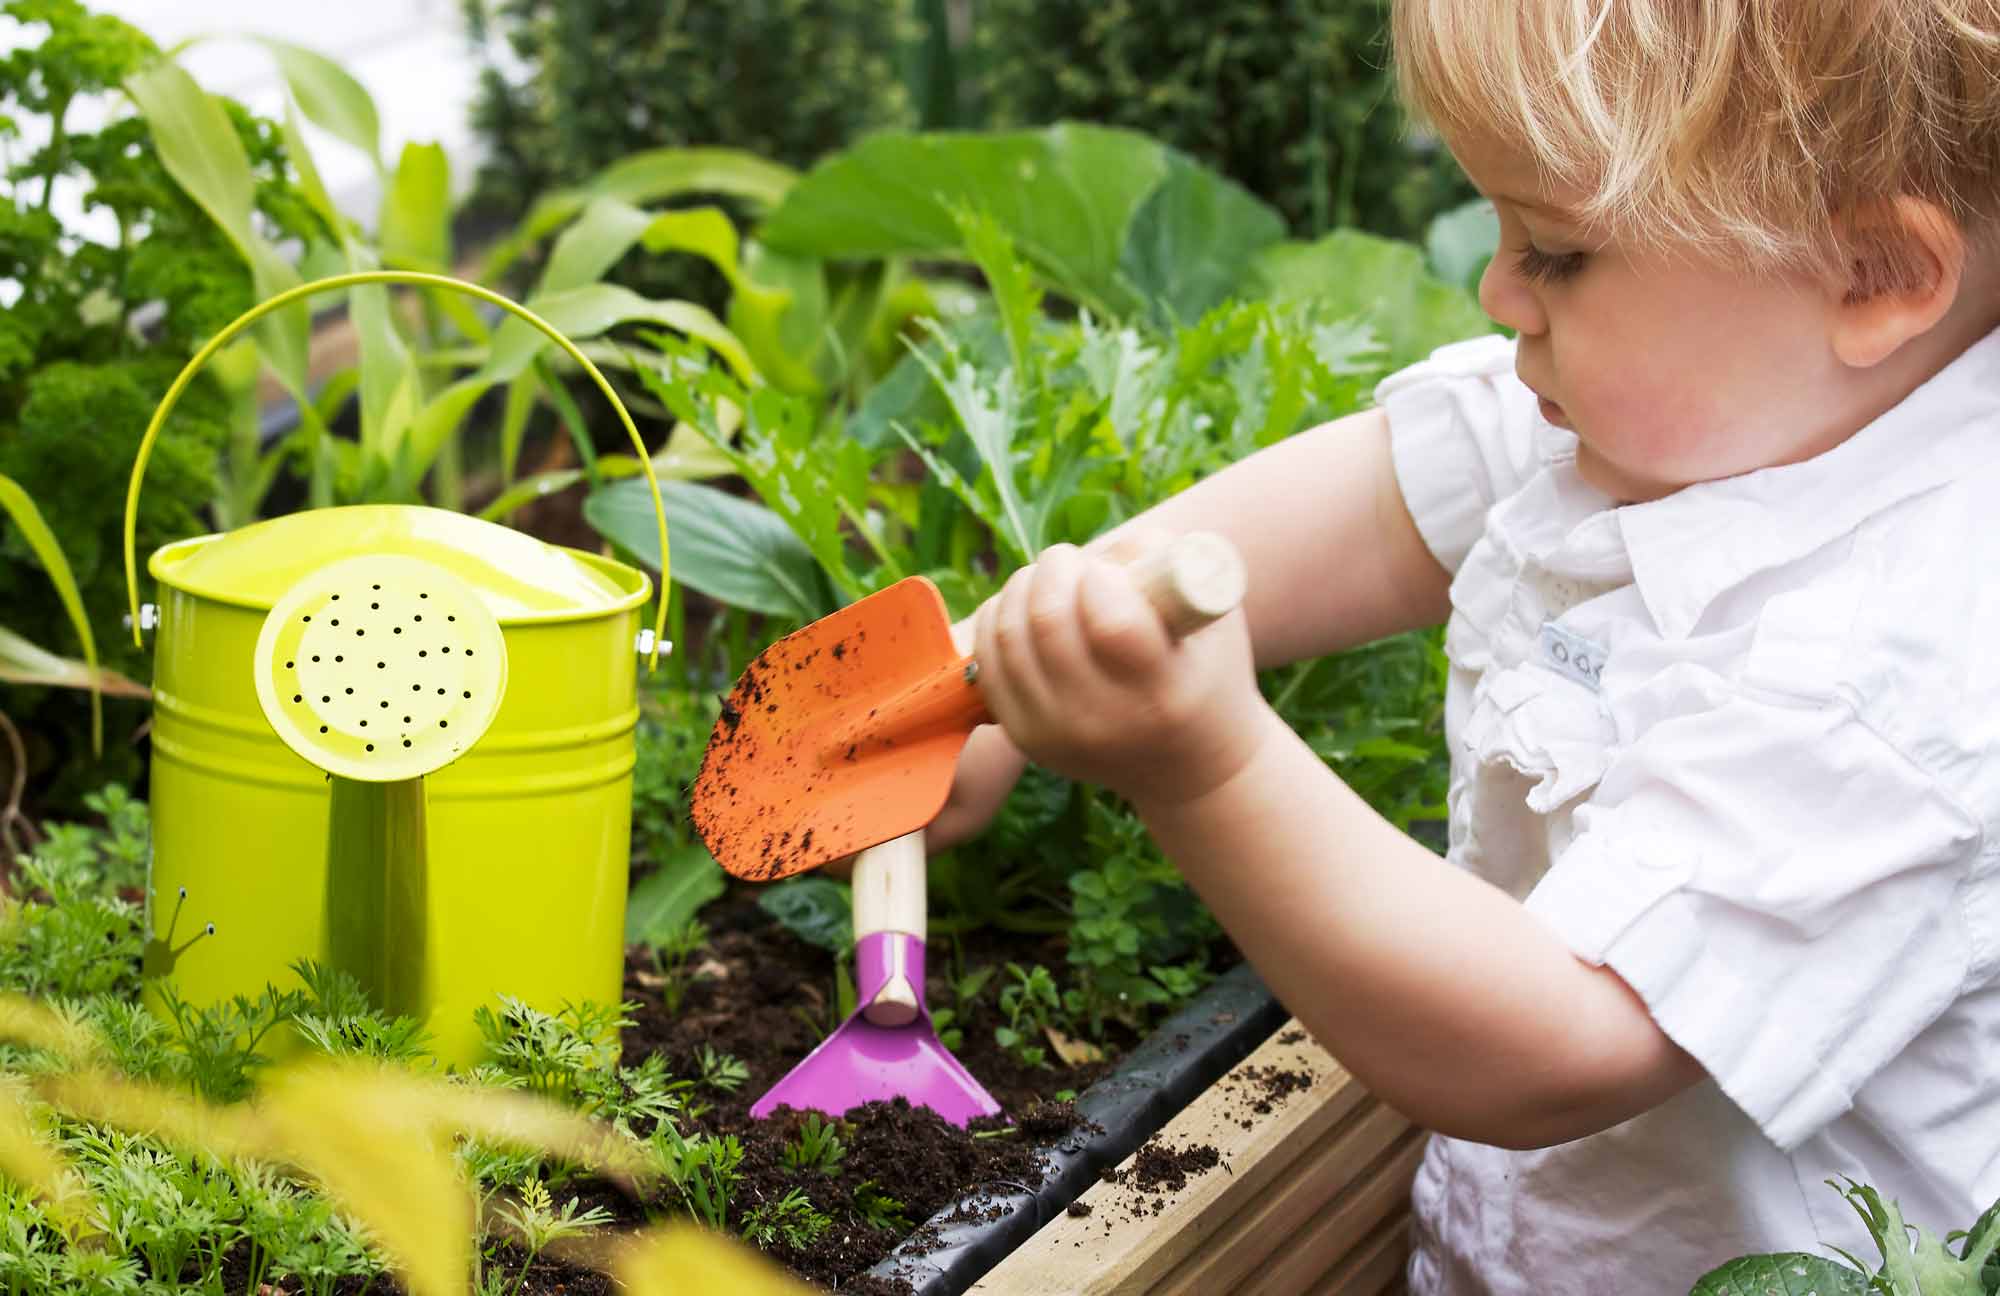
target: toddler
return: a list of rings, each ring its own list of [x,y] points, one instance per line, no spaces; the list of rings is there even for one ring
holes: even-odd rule
[[[1479,286],[1483,307],[1513,335],[1455,344],[1381,384],[1375,409],[1282,442],[1190,489],[1085,550],[1052,548],[978,611],[970,627],[995,728],[976,736],[934,840],[941,846],[984,823],[1025,758],[1123,794],[1283,1002],[1372,1090],[1435,1133],[1414,1189],[1413,1293],[1684,1293],[1706,1269],[1746,1251],[1873,1249],[1828,1177],[1871,1183],[1936,1232],[1967,1225],[2000,1195],[2000,330],[2000,0],[1399,0],[1392,31],[1403,90],[1498,210],[1502,245]],[[1259,697],[1253,670],[1445,620],[1449,629],[1450,855],[1440,860],[1372,813]],[[1118,572],[1115,552],[1195,528],[1224,532],[1248,561],[1251,590],[1240,612],[1176,644]]]

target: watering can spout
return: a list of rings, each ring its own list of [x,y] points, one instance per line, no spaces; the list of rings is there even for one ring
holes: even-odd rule
[[[355,977],[372,1003],[387,1013],[421,1020],[429,1015],[426,921],[429,868],[427,798],[422,778],[375,785],[337,777],[331,778],[325,892],[327,963]]]
[[[437,564],[402,555],[374,553],[327,564],[294,584],[263,622],[253,666],[257,691],[267,721],[291,750],[330,776],[325,895],[327,963],[355,977],[377,1007],[421,1020],[429,1016],[428,902],[430,860],[425,779],[473,746],[491,725],[505,690],[508,658],[500,626],[477,592]]]

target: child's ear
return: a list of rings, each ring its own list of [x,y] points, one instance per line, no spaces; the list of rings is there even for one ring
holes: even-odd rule
[[[1850,273],[1847,282],[1833,286],[1832,339],[1836,355],[1845,364],[1862,369],[1882,362],[1905,343],[1929,331],[1947,314],[1958,294],[1967,259],[1966,237],[1956,221],[1938,205],[1919,198],[1903,196],[1862,213],[1848,227],[1843,242]]]

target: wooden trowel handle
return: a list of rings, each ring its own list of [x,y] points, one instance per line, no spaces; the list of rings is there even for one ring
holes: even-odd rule
[[[839,727],[820,748],[819,761],[828,769],[939,733],[969,734],[975,726],[991,721],[982,696],[972,685],[979,671],[970,657],[934,672]],[[1161,617],[1176,641],[1228,613],[1241,603],[1246,583],[1245,567],[1234,545],[1216,533],[1198,532],[1183,535],[1127,565],[1127,575]]]
[[[1246,589],[1246,569],[1234,544],[1215,532],[1191,532],[1134,560],[1127,568],[1129,578],[1161,616],[1173,638],[1180,639],[1232,611],[1240,604]]]

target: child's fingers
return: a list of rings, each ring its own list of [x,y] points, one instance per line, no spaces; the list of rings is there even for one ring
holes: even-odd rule
[[[1032,565],[1015,570],[998,594],[980,609],[975,654],[980,666],[980,686],[991,714],[1012,732],[1034,711],[1035,699],[1047,693],[1040,681],[1040,670],[1028,625],[1027,602],[1034,574]]]
[[[1037,700],[1053,706],[1064,702],[1063,692],[1086,680],[1095,670],[1078,613],[1079,584],[1087,562],[1075,546],[1061,543],[1044,551],[1034,566],[1027,605],[1028,628],[1043,684],[1050,692]]]
[[[1100,545],[1096,541],[1085,548],[1086,553],[1102,557],[1120,565],[1127,565],[1170,542],[1173,536],[1165,530],[1152,524],[1133,524],[1122,530],[1114,538]]]
[[[1081,625],[1087,651],[1102,671],[1123,676],[1143,676],[1155,669],[1173,645],[1162,618],[1119,567],[1105,561],[1089,561],[1081,576],[1079,592]]]

